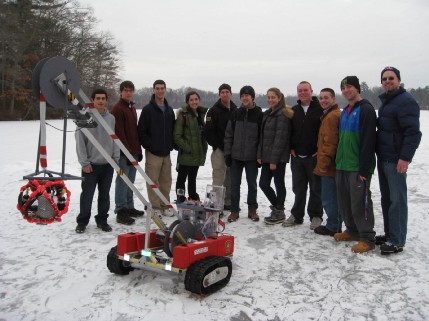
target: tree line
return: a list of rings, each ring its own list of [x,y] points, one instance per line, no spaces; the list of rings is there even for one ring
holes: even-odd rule
[[[81,7],[78,2],[71,0],[0,0],[0,70],[1,74],[0,101],[0,119],[34,119],[38,117],[38,105],[32,92],[31,79],[31,73],[38,61],[44,58],[58,56],[63,56],[74,62],[81,78],[81,88],[87,92],[98,86],[109,88],[115,88],[119,80],[118,76],[121,64],[119,50],[112,35],[107,32],[96,31],[97,22],[91,8]],[[49,110],[52,117],[56,111]],[[56,113],[62,114],[61,110]]]
[[[220,98],[217,92],[205,91],[190,87],[184,87],[175,90],[167,88],[166,97],[169,104],[174,108],[185,106],[185,96],[187,92],[194,90],[198,92],[201,98],[200,102],[202,106],[209,107],[213,106],[215,102]],[[377,109],[381,106],[381,102],[378,96],[385,92],[381,86],[369,88],[366,82],[361,82],[361,97],[370,101],[373,106]],[[425,110],[429,110],[429,86],[424,87],[426,88],[408,89],[408,90],[418,103],[421,109]],[[137,107],[137,108],[141,108],[149,102],[152,94],[152,88],[148,87],[136,90],[134,97]],[[255,104],[263,108],[267,108],[268,106],[265,94],[257,94],[255,98]],[[291,106],[296,105],[298,99],[297,95],[287,95],[285,98],[287,104]],[[343,107],[347,105],[347,100],[340,94],[336,95],[338,106]],[[237,89],[237,93],[232,93],[232,99],[238,106],[240,103],[240,98],[238,93],[239,89]],[[314,96],[318,96],[318,92],[314,91]],[[110,104],[115,103],[111,101]]]
[[[97,22],[92,7],[81,7],[78,1],[70,0],[0,0],[0,120],[35,119],[39,118],[38,97],[33,96],[31,81],[32,71],[37,63],[44,58],[58,56],[66,57],[74,63],[80,75],[82,89],[88,94],[96,87],[101,87],[108,90],[111,105],[118,97],[119,72],[122,64],[120,51],[114,38],[110,33],[96,30]],[[219,98],[217,92],[206,91],[188,87],[183,87],[178,89],[168,89],[166,97],[172,107],[177,108],[185,105],[184,99],[187,91],[196,89],[201,97],[201,104],[210,108]],[[368,99],[377,109],[381,103],[378,97],[383,91],[381,87],[370,88],[364,81],[361,85],[362,97]],[[422,109],[429,109],[429,85],[424,88],[408,89],[417,101]],[[152,91],[150,87],[136,90],[135,98],[138,108],[145,105],[149,102]],[[266,95],[256,95],[255,102],[262,107],[267,107]],[[62,117],[63,111],[55,109],[48,109],[48,118]],[[287,95],[286,100],[289,105],[295,105],[298,98],[292,95]],[[345,106],[346,100],[337,94],[338,105]],[[236,105],[240,103],[238,93],[234,93],[232,98]]]

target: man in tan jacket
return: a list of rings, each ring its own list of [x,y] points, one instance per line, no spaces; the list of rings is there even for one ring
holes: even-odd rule
[[[342,219],[338,209],[336,183],[335,182],[335,159],[339,138],[339,121],[341,112],[336,102],[335,92],[330,88],[323,88],[320,93],[319,102],[323,109],[323,114],[321,117],[321,125],[319,130],[317,148],[317,163],[313,173],[321,177],[321,181],[322,191],[321,195],[323,207],[327,215],[327,222],[325,226],[321,225],[314,230],[316,234],[333,236],[336,232],[341,232]]]

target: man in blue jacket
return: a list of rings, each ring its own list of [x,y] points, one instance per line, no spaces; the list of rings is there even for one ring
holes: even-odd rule
[[[378,158],[378,170],[385,235],[376,236],[376,244],[380,245],[381,254],[389,254],[402,252],[406,241],[408,213],[407,196],[407,171],[420,142],[422,134],[419,123],[420,109],[413,97],[400,86],[401,79],[399,70],[393,67],[385,67],[381,73],[381,82],[385,92],[380,97],[382,104],[378,112],[377,130],[377,145],[376,150]]]
[[[344,232],[334,234],[334,240],[339,241],[359,241],[350,248],[355,253],[369,252],[375,248],[374,241],[375,234],[374,229],[374,217],[370,186],[372,176],[375,166],[375,156],[376,114],[374,108],[369,101],[361,98],[359,79],[355,76],[347,76],[341,82],[341,90],[343,95],[347,100],[349,104],[342,110],[339,125],[339,140],[335,162],[336,166],[336,182],[338,206],[346,227]]]
[[[175,118],[174,111],[165,98],[166,84],[163,80],[156,80],[153,85],[153,94],[149,103],[142,110],[138,124],[139,137],[140,143],[145,150],[145,159],[146,157],[145,169],[146,173],[157,186],[166,199],[170,202],[170,193],[172,181],[170,152],[173,150],[173,133]],[[170,216],[169,211],[163,203],[155,193],[151,187],[147,183],[148,197],[153,209],[167,216]]]

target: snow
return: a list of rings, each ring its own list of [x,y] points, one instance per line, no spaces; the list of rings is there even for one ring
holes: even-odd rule
[[[112,275],[106,267],[106,257],[111,247],[115,246],[118,234],[134,231],[144,231],[145,218],[139,218],[134,226],[117,225],[112,209],[109,221],[115,231],[107,233],[97,229],[93,218],[84,234],[75,234],[75,221],[79,208],[80,182],[76,180],[65,181],[72,193],[70,207],[62,222],[44,226],[27,223],[15,207],[20,187],[27,183],[21,179],[35,170],[39,122],[0,122],[0,134],[2,138],[0,200],[3,215],[0,227],[0,320],[178,320],[229,320],[233,321],[266,320],[429,320],[429,259],[426,254],[429,247],[428,226],[428,171],[429,139],[428,134],[429,112],[422,110],[421,117],[423,140],[408,173],[409,207],[408,241],[403,253],[389,256],[381,256],[378,249],[369,253],[357,255],[351,252],[349,243],[337,243],[330,237],[319,236],[309,229],[308,216],[303,225],[295,227],[265,226],[262,220],[256,223],[246,219],[246,182],[243,174],[241,206],[244,210],[241,218],[235,223],[226,223],[226,231],[236,237],[232,276],[229,284],[218,292],[206,297],[201,297],[184,290],[184,275],[162,271],[135,270],[126,276]],[[48,169],[61,172],[62,132],[48,126],[47,133]],[[66,173],[80,176],[80,168],[76,158],[73,132],[75,125],[69,120],[67,134]],[[376,174],[372,182],[373,197],[377,232],[383,233],[378,179]],[[211,181],[210,158],[200,170],[197,183],[200,195]],[[269,212],[267,200],[259,189],[258,193],[259,211],[262,217]],[[291,176],[289,166],[286,174],[287,196],[287,210],[292,206]],[[146,197],[146,188],[142,177],[138,176],[136,183]],[[48,121],[55,127],[62,128],[63,121]],[[174,186],[176,153],[173,152],[173,191]],[[110,197],[113,210],[114,194],[113,182]],[[137,209],[143,207],[136,198]],[[166,218],[166,222],[171,223],[174,218]]]

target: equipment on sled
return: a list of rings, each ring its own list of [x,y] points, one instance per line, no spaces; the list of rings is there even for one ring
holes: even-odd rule
[[[119,235],[117,245],[111,249],[107,256],[107,267],[112,273],[125,275],[135,268],[155,268],[180,273],[186,273],[185,280],[185,288],[193,293],[202,294],[208,294],[214,292],[223,287],[229,282],[232,271],[232,264],[230,258],[234,250],[234,237],[230,235],[225,235],[218,231],[218,225],[219,213],[223,210],[224,194],[224,187],[208,186],[204,203],[189,201],[176,204],[180,212],[173,207],[160,191],[156,184],[150,179],[102,117],[86,95],[80,88],[79,77],[74,65],[65,58],[58,57],[41,60],[36,67],[33,79],[40,75],[39,85],[33,85],[45,98],[48,105],[64,107],[66,117],[73,119],[79,128],[93,145],[104,157],[147,209],[146,228],[144,233],[135,232]],[[168,227],[155,212],[150,204],[123,172],[118,165],[95,138],[87,128],[102,126],[134,167],[167,208],[173,212],[178,219]],[[155,223],[158,229],[151,229],[151,220]],[[38,150],[43,151],[41,145]]]

